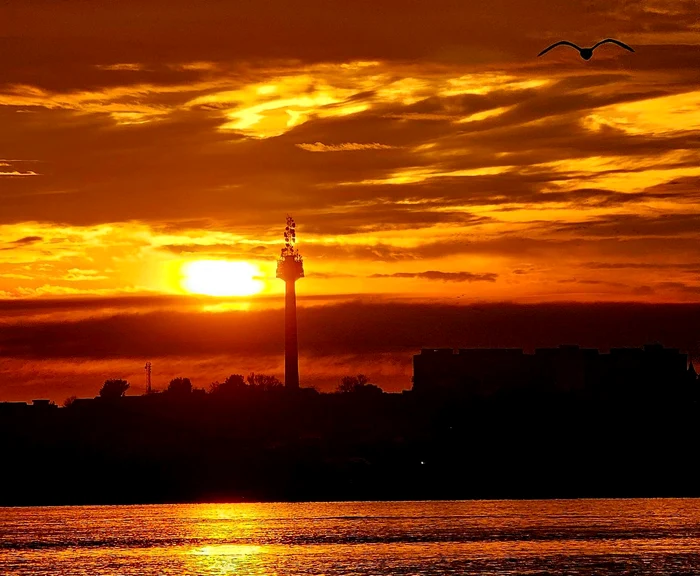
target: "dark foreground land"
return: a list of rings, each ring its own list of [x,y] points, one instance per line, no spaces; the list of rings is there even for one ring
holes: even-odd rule
[[[246,390],[224,397],[210,394],[154,395],[76,402],[68,407],[0,405],[0,446],[3,454],[0,505],[27,505],[234,501],[603,497],[700,496],[700,482],[696,472],[700,427],[697,381],[663,393],[603,395],[582,391],[566,393],[521,389],[482,398],[449,391],[441,394],[384,394],[374,387],[343,394],[320,394],[312,390]]]

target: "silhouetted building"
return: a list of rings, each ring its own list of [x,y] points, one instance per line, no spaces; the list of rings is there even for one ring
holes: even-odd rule
[[[285,290],[285,386],[289,389],[299,389],[298,351],[295,283],[298,279],[304,277],[303,260],[295,246],[296,238],[295,221],[288,215],[284,235],[285,245],[282,249],[277,265],[277,278],[283,279],[286,285]]]
[[[26,412],[30,407],[26,402],[0,402],[0,420],[9,417],[18,415]]]
[[[48,399],[35,399],[33,400],[32,401],[32,406],[45,408],[51,406],[51,401]]]
[[[414,356],[414,391],[421,393],[456,392],[481,396],[486,396],[506,390],[527,389],[532,391],[591,392],[606,396],[626,395],[645,396],[677,392],[694,380],[695,372],[687,356],[676,349],[655,344],[637,348],[612,348],[609,353],[601,353],[595,349],[587,349],[572,345],[537,349],[534,354],[525,353],[522,349],[423,349],[420,354]]]

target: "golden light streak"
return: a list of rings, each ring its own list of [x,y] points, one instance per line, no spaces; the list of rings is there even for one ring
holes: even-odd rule
[[[439,93],[443,96],[451,96],[467,94],[484,95],[497,90],[523,90],[542,87],[552,83],[553,81],[549,79],[532,79],[524,80],[520,77],[499,73],[479,73],[477,74],[470,74],[447,80],[447,87]]]
[[[472,114],[457,121],[459,123],[467,123],[480,121],[494,117],[499,116],[512,109],[512,105],[507,107],[501,107],[488,110]]]
[[[388,184],[397,185],[417,183],[436,178],[457,177],[468,177],[494,175],[500,174],[516,168],[513,166],[492,166],[479,168],[461,170],[443,171],[433,168],[410,168],[397,171],[385,178],[375,179],[369,179],[353,182],[342,182],[338,185],[384,185]]]
[[[691,131],[700,129],[700,90],[686,93],[641,100],[599,108],[585,118],[584,125],[591,130],[597,131],[606,126],[625,131],[630,134],[640,134],[653,135],[685,131]]]

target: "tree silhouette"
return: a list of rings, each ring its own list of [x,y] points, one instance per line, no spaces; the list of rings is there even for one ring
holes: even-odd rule
[[[362,386],[356,387],[353,393],[362,395],[365,397],[371,395],[380,395],[384,393],[382,389],[376,385],[368,383]]]
[[[120,379],[111,379],[105,381],[99,393],[99,396],[105,399],[115,399],[124,396],[130,385],[126,380]]]
[[[343,393],[348,393],[355,392],[365,386],[369,383],[369,378],[363,374],[359,374],[356,376],[346,376],[341,379],[341,384],[338,386],[337,391]]]
[[[187,395],[191,393],[193,388],[191,382],[189,378],[178,377],[171,380],[167,388],[167,392],[174,395]]]
[[[239,374],[233,374],[225,379],[223,383],[215,382],[211,384],[209,392],[212,394],[231,395],[246,388],[246,383],[244,377]]]
[[[74,403],[77,398],[74,394],[73,396],[67,397],[64,401],[62,406],[67,408],[69,407]]]
[[[249,386],[265,391],[269,391],[281,388],[283,385],[279,379],[271,375],[250,373],[246,379]]]

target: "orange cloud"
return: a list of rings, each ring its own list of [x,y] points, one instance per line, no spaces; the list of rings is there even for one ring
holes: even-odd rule
[[[374,150],[385,150],[395,148],[394,146],[387,145],[374,142],[372,143],[353,143],[351,142],[339,144],[324,144],[320,142],[314,143],[306,143],[296,144],[297,147],[310,152],[336,152],[351,151]]]

